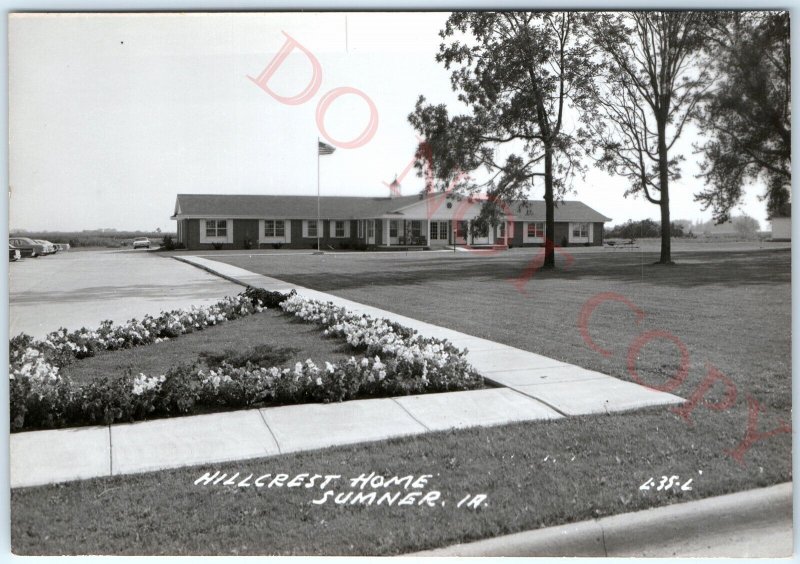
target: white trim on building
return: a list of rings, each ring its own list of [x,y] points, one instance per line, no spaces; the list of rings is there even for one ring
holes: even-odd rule
[[[350,220],[330,220],[329,225],[330,234],[330,238],[350,238]]]
[[[570,243],[593,243],[593,227],[591,223],[587,222],[569,222],[568,241]]]
[[[523,223],[523,243],[543,243],[545,240],[545,233],[546,225],[544,221],[527,221]]]
[[[291,243],[291,221],[280,219],[261,219],[259,222],[259,244]]]
[[[203,244],[225,243],[229,244],[233,242],[233,225],[234,223],[232,219],[200,219],[200,243]]]

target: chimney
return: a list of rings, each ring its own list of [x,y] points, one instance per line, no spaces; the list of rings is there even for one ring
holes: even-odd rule
[[[389,185],[390,193],[390,198],[393,199],[397,197],[402,197],[401,186],[397,179],[396,174],[393,182]]]

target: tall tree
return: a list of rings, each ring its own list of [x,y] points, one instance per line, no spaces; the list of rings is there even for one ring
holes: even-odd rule
[[[459,99],[469,109],[466,114],[451,116],[444,105],[431,105],[421,96],[408,120],[426,140],[417,150],[417,168],[429,174],[430,188],[449,186],[461,191],[485,190],[489,199],[482,213],[496,216],[500,208],[527,197],[536,176],[544,178],[546,214],[544,267],[554,267],[554,210],[556,198],[566,191],[574,174],[583,172],[581,157],[587,139],[573,129],[569,114],[570,104],[579,104],[588,91],[594,72],[590,46],[580,31],[582,24],[577,14],[568,12],[467,12],[452,14],[440,34],[444,41],[436,58],[451,72],[451,84]],[[489,179],[482,183],[464,179],[461,175],[483,168],[489,172]]]
[[[697,105],[711,84],[710,74],[702,64],[702,48],[707,24],[701,12],[663,12],[596,13],[584,15],[587,27],[602,59],[595,91],[583,115],[599,151],[598,165],[612,174],[626,177],[630,183],[625,195],[641,194],[651,203],[659,206],[661,222],[661,251],[658,263],[671,264],[670,181],[680,178],[680,163],[684,158],[673,151],[674,145],[695,113]]]
[[[701,108],[698,124],[709,140],[696,148],[704,154],[700,176],[707,181],[709,187],[696,194],[695,199],[703,203],[704,209],[712,208],[716,222],[724,222],[729,218],[730,212],[741,200],[744,186],[760,180],[767,186],[762,199],[766,199],[768,215],[781,215],[788,212],[791,186],[791,130],[790,37],[788,12],[735,12],[731,13],[717,13],[712,21],[707,48],[720,79]]]

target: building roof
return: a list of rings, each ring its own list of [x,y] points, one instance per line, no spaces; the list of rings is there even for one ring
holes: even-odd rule
[[[231,219],[236,218],[317,219],[317,197],[292,195],[244,195],[178,194],[173,219],[213,217]],[[355,196],[324,196],[319,199],[320,211],[319,217],[323,219],[366,219],[392,215],[402,216],[423,199],[419,194],[408,196],[372,198]],[[591,222],[605,222],[611,220],[579,201],[561,201],[556,204],[554,221]],[[543,221],[545,217],[545,202],[540,200],[529,200],[515,203],[504,209],[508,218],[520,221],[531,220]],[[441,198],[442,193],[435,196]]]
[[[178,194],[174,216],[205,217],[299,219],[317,219],[317,196],[279,195],[230,195]],[[324,196],[320,198],[320,217],[324,219],[357,219],[378,217],[420,200],[418,195],[391,198],[387,197],[378,198],[347,196]]]
[[[580,201],[572,200],[565,200],[556,203],[554,214],[555,221],[588,222],[604,222],[611,221],[611,218],[607,217]],[[546,206],[544,200],[527,200],[529,201],[515,203],[510,206],[510,211],[518,221],[524,221],[530,218],[540,219],[546,217]],[[505,210],[507,216],[509,210]]]

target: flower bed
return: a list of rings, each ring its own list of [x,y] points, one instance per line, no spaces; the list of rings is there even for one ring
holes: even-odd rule
[[[118,326],[106,321],[95,332],[85,329],[69,332],[61,328],[38,342],[23,334],[12,339],[10,349],[10,391],[12,431],[81,425],[104,424],[194,413],[211,409],[232,409],[271,404],[341,401],[355,398],[472,389],[484,386],[482,379],[466,361],[464,352],[445,341],[420,337],[416,332],[389,321],[353,314],[333,304],[304,299],[294,294],[283,294],[249,288],[244,293],[209,306],[167,312]],[[243,367],[224,360],[215,370],[202,370],[193,365],[179,365],[160,375],[128,374],[114,378],[100,378],[86,385],[78,385],[59,374],[59,369],[76,358],[86,358],[101,350],[116,350],[154,343],[278,306],[287,313],[320,326],[326,336],[345,340],[362,357],[350,357],[346,362],[319,367],[309,360],[291,368],[261,367],[247,362]]]

